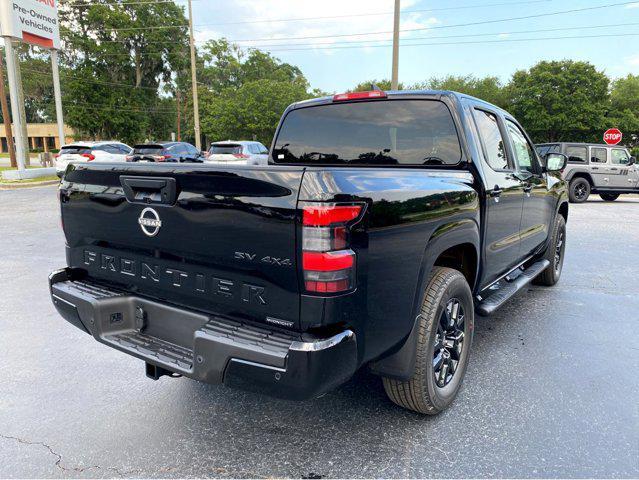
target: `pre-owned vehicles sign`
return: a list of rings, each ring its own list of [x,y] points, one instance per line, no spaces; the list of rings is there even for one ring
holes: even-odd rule
[[[6,37],[12,37],[27,43],[35,44],[47,48],[60,49],[60,41],[58,15],[56,0],[0,0],[0,35]]]
[[[623,137],[622,133],[618,128],[613,128],[606,131],[603,138],[605,143],[609,145],[616,145],[620,143]]]

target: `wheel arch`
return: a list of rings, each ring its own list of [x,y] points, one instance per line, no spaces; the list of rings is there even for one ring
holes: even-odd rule
[[[586,171],[582,170],[577,170],[570,173],[572,174],[567,178],[568,183],[572,182],[574,179],[579,178],[583,178],[587,180],[590,184],[591,188],[595,187],[594,186],[594,182],[592,177],[590,173]]]
[[[426,284],[434,267],[438,266],[452,268],[463,274],[473,292],[478,279],[480,246],[480,239],[479,228],[476,222],[470,218],[442,224],[436,229],[425,246],[423,258],[415,293],[412,310],[413,326],[404,341],[399,343],[397,347],[393,349],[391,354],[370,363],[370,369],[374,374],[399,380],[408,380],[412,375],[415,364],[415,353],[417,346],[418,311],[423,301]]]

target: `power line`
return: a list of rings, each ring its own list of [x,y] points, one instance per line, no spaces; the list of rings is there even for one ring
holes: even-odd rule
[[[406,29],[399,30],[402,32],[408,32],[430,30],[472,26],[506,22],[527,19],[561,15],[570,13],[574,13],[618,6],[633,4],[638,3],[635,1],[626,1],[596,6],[530,15],[524,16],[465,23],[448,25],[443,25]],[[378,31],[376,32],[367,32],[347,34],[340,34],[313,36],[275,38],[271,37],[267,38],[249,39],[233,39],[228,41],[235,42],[247,42],[270,41],[275,41],[279,40],[283,41],[313,39],[326,38],[351,37],[357,36],[389,34],[393,31]]]
[[[547,29],[524,30],[516,31],[502,31],[482,33],[466,34],[447,35],[420,37],[407,38],[403,41],[428,40],[454,38],[463,38],[489,36],[525,34],[534,33],[542,33],[575,30],[596,29],[629,26],[638,26],[639,22],[628,23],[595,25],[588,25],[572,27],[563,27]],[[260,44],[254,48],[262,48],[286,46],[329,46],[334,45],[339,46],[345,44],[378,43],[376,42],[390,41],[390,39],[360,40],[344,41],[336,43],[308,43],[266,44]]]
[[[214,23],[207,23],[197,24],[197,26],[210,26],[233,25],[246,24],[290,22],[334,19],[360,17],[392,15],[395,12],[391,12],[364,13],[356,14],[334,15],[314,17],[303,17],[297,18],[253,20],[247,21],[220,22]],[[528,0],[526,1],[507,2],[487,4],[458,6],[454,7],[446,7],[426,9],[406,10],[401,12],[402,15],[417,13],[424,13],[455,10],[465,9],[486,8],[499,6],[541,3],[546,3],[553,0]]]
[[[542,29],[511,31],[503,31],[469,34],[445,35],[436,36],[418,37],[406,39],[404,41],[431,40],[454,38],[467,38],[506,35],[528,34],[535,33],[545,33],[562,31],[594,29],[634,26],[639,25],[639,22],[628,23],[578,26],[574,27],[563,27],[547,29]],[[307,50],[312,50],[323,47],[327,49],[340,47],[343,45],[358,44],[352,48],[365,48],[369,45],[358,45],[360,44],[377,43],[390,40],[382,40],[376,39],[370,40],[344,41],[336,43],[303,43],[271,44],[259,45],[254,48],[267,49],[270,47],[314,47]],[[107,53],[100,56],[132,56],[132,53]],[[140,56],[155,55],[165,53],[164,51],[153,51],[149,52],[142,52]],[[175,43],[169,41],[149,42],[156,44]],[[410,45],[407,42],[403,45]]]
[[[602,38],[609,37],[616,37],[639,36],[639,33],[626,33],[622,34],[605,34],[599,35],[577,36],[545,37],[540,38],[538,37],[533,38],[515,39],[489,40],[466,41],[456,42],[438,42],[426,43],[402,44],[402,48],[406,47],[425,46],[436,46],[459,45],[493,43],[523,42],[534,41],[557,40],[580,39]],[[330,46],[328,47],[304,48],[297,48],[269,49],[273,52],[288,51],[328,50],[341,49],[364,48],[361,46]],[[390,48],[392,44],[386,44],[382,45],[371,45],[365,47],[367,48]]]

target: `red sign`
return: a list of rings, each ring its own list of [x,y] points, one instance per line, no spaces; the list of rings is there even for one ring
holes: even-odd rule
[[[607,130],[604,134],[603,138],[605,143],[609,145],[616,145],[620,143],[623,137],[622,133],[618,128],[614,128]]]

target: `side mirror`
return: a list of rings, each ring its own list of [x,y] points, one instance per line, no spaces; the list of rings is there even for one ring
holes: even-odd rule
[[[549,153],[544,157],[545,163],[545,168],[546,172],[557,172],[561,171],[565,169],[568,162],[568,157],[561,153]]]
[[[636,157],[632,156],[631,158],[630,156],[627,166],[631,166],[636,164],[637,162]]]

